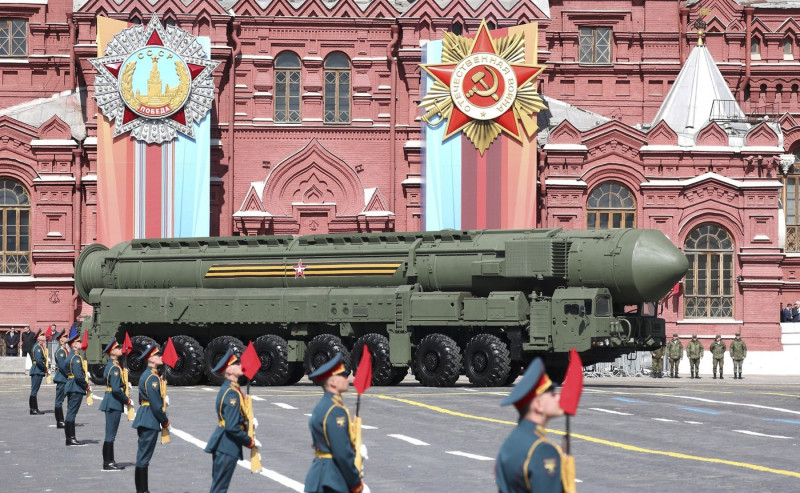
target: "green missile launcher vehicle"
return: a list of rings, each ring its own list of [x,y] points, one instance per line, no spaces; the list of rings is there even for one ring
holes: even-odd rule
[[[75,283],[81,298],[93,307],[87,355],[90,362],[101,363],[101,346],[115,336],[121,341],[126,332],[132,337],[134,352],[128,359],[133,383],[144,369],[135,358],[149,342],[163,343],[171,336],[179,357],[178,365],[165,371],[169,384],[194,385],[205,375],[212,384],[221,381],[210,370],[230,346],[241,349],[251,340],[263,363],[253,383],[267,385],[290,385],[340,351],[354,369],[366,344],[373,357],[373,385],[392,385],[404,380],[410,367],[415,378],[424,386],[452,386],[462,373],[476,386],[501,386],[513,381],[531,358],[541,355],[555,379],[564,375],[570,348],[575,347],[586,365],[613,360],[620,355],[655,348],[665,343],[665,321],[657,317],[656,304],[687,273],[688,259],[660,231],[640,229],[577,231],[536,229],[421,232],[133,240],[109,248],[95,244],[83,249],[76,264]]]

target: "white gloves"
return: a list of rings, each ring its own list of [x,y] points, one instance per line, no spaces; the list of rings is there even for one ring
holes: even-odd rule
[[[255,445],[257,448],[261,448],[262,446],[261,442],[256,438],[254,438]]]
[[[371,493],[371,490],[366,483],[362,483],[363,485],[362,493]]]
[[[167,407],[171,404],[170,403],[169,395],[166,395],[164,399],[164,401]]]
[[[366,445],[362,443],[359,450],[360,454],[364,460],[367,460],[368,458],[368,451]],[[365,487],[366,489],[366,484]]]
[[[258,421],[256,417],[253,417],[253,423],[254,429],[257,429],[259,425]]]

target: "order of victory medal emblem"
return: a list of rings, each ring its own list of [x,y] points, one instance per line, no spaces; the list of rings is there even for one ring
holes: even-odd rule
[[[114,137],[130,132],[135,139],[149,143],[163,143],[175,139],[178,132],[194,138],[194,123],[205,117],[214,102],[214,83],[211,74],[220,62],[206,59],[204,50],[197,38],[186,31],[172,26],[163,27],[154,13],[148,26],[136,25],[119,32],[106,47],[106,56],[89,60],[97,71],[94,97],[102,113],[114,123]]]
[[[462,130],[482,154],[500,133],[505,133],[516,139],[521,140],[518,118],[522,120],[530,136],[536,129],[536,125],[530,116],[546,107],[536,91],[535,82],[536,77],[545,67],[541,65],[525,64],[525,48],[524,35],[520,33],[495,40],[491,36],[484,20],[473,40],[446,32],[443,42],[442,63],[420,65],[435,81],[420,105],[426,112],[422,118],[428,124],[436,126],[447,120],[444,140]]]

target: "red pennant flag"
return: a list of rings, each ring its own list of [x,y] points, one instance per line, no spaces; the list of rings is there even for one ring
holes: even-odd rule
[[[681,284],[679,281],[672,289],[671,293],[672,295],[676,295],[680,293],[681,289]]]
[[[567,415],[575,415],[577,410],[583,387],[583,366],[578,352],[573,348],[571,348],[569,362],[562,389],[560,399],[560,406]]]
[[[126,355],[128,354],[132,351],[133,347],[128,333],[126,332],[124,340],[122,349],[122,353]]]
[[[81,344],[81,348],[82,352],[87,350],[89,344],[88,339],[88,331],[87,329],[84,333]]]
[[[173,369],[178,360],[178,356],[176,351],[171,337],[169,337],[163,352],[162,361],[167,365]]]
[[[371,355],[366,344],[365,343],[362,354],[353,382],[358,394],[359,395],[365,392],[372,384],[372,364]]]
[[[50,340],[53,334],[53,332],[51,328],[49,326],[47,330],[45,333],[46,340]]]
[[[243,374],[249,379],[252,380],[261,367],[261,362],[253,345],[252,341],[250,341],[247,347],[241,356],[241,366]]]

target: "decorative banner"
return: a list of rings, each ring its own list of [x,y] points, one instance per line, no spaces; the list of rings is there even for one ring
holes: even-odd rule
[[[213,102],[214,85],[210,74],[218,64],[205,58],[210,51],[210,39],[196,37],[173,26],[162,27],[155,15],[148,26],[138,26],[102,17],[97,18],[98,55],[108,56],[91,60],[98,71],[94,97],[107,118],[98,120],[98,242],[110,245],[136,238],[209,236],[210,218],[210,119],[208,110]],[[191,82],[185,85],[187,74]]]
[[[536,113],[546,107],[536,91],[535,78],[545,67],[537,64],[537,27],[535,23],[489,32],[484,21],[474,40],[446,33],[444,40],[429,42],[423,48],[423,67],[429,76],[423,75],[422,86],[426,91],[420,106],[426,111],[423,116],[423,223],[426,230],[489,228],[511,229],[536,227],[536,205]],[[523,133],[517,124],[522,121]]]

